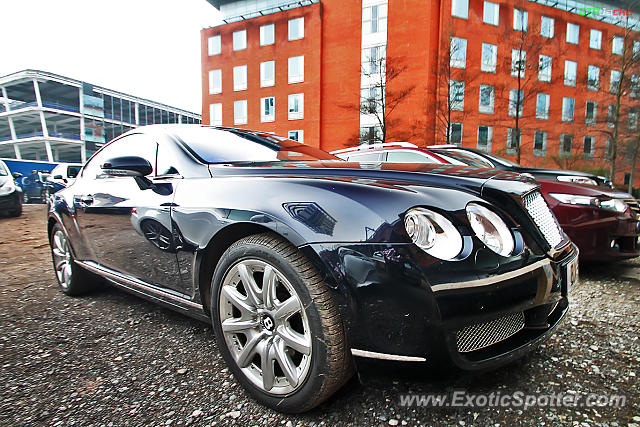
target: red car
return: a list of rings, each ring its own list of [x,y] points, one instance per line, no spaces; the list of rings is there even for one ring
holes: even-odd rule
[[[636,257],[640,255],[640,202],[627,193],[619,193],[602,186],[585,185],[546,179],[538,179],[543,195],[566,234],[576,243],[580,250],[581,260],[600,261],[611,261]],[[429,163],[444,163],[483,167],[493,167],[488,163],[484,163],[482,157],[470,155],[466,156],[463,151],[454,157],[407,143],[384,143],[334,151],[332,154],[349,161],[364,162]]]

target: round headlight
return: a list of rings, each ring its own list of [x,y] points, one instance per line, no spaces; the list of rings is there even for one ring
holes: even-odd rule
[[[474,203],[469,203],[466,208],[467,217],[473,230],[476,235],[489,249],[502,256],[509,256],[513,253],[515,246],[515,242],[511,232],[502,219],[495,213],[481,205]]]
[[[424,208],[413,208],[406,213],[404,219],[405,228],[409,236],[414,243],[423,250],[430,255],[445,260],[450,260],[455,258],[461,253],[463,246],[463,242],[462,237],[453,224],[443,216],[437,213]]]

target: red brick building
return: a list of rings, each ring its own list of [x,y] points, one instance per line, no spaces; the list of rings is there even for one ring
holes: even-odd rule
[[[622,51],[640,53],[635,33],[624,29],[636,23],[637,14],[610,1],[588,9],[574,1],[524,0],[363,0],[351,2],[332,0],[247,0],[240,1],[210,0],[222,13],[226,23],[202,30],[202,52],[203,122],[270,131],[297,139],[328,151],[379,137],[381,112],[359,110],[361,103],[378,98],[388,103],[398,94],[404,94],[393,112],[386,115],[386,140],[406,140],[423,145],[449,141],[515,158],[515,114],[519,111],[521,163],[541,167],[608,168],[607,151],[611,128],[606,119],[616,100],[615,91]],[[631,167],[627,145],[637,140],[637,124],[640,102],[634,90],[623,91],[621,99],[616,181],[622,183]],[[375,77],[381,67],[375,63],[381,60],[402,69],[398,76],[388,80],[376,93]],[[628,67],[626,79],[640,82],[640,72]],[[640,164],[636,166],[635,187],[640,186]],[[631,21],[620,22],[630,13]],[[518,86],[523,93],[518,101]]]

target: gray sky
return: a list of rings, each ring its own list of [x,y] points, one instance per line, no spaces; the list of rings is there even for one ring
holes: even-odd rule
[[[201,83],[200,30],[220,22],[219,12],[205,0],[0,0],[0,76],[27,68],[38,69],[55,73],[199,113],[201,112]]]

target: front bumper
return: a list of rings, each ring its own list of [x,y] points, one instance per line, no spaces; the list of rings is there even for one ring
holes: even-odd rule
[[[561,225],[564,231],[579,248],[581,260],[598,261],[611,261],[632,258],[640,256],[640,218],[626,214],[621,215],[611,214],[604,214],[597,212],[595,214],[591,213],[586,217],[575,217],[582,218]]]
[[[0,212],[4,213],[18,210],[20,208],[21,200],[21,193],[18,191],[13,191],[12,193],[0,196]]]
[[[526,252],[520,257],[502,258],[485,249],[477,251],[464,261],[446,262],[432,258],[411,244],[394,244],[378,245],[312,244],[306,248],[318,255],[325,271],[331,272],[327,282],[332,285],[347,331],[349,342],[356,355],[377,354],[393,360],[415,360],[438,361],[445,359],[464,369],[473,370],[493,367],[508,362],[528,351],[552,333],[567,313],[569,302],[568,265],[577,265],[578,250],[573,244],[556,260]],[[498,321],[509,316],[522,316],[523,326],[504,339],[476,349],[460,351],[459,333],[470,328]]]

